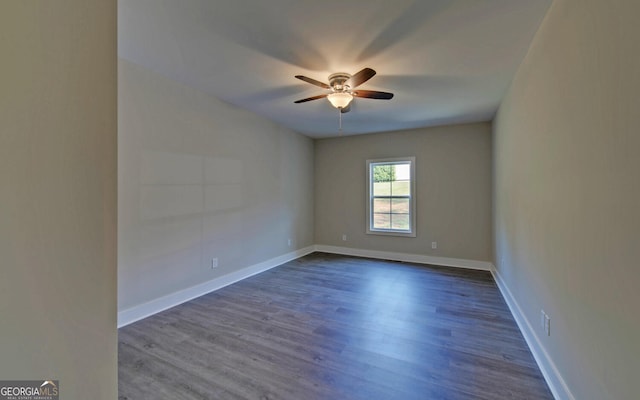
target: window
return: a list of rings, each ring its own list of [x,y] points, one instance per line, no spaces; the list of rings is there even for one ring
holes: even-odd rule
[[[368,181],[367,234],[375,234],[416,237],[415,224],[415,157],[405,157],[390,159],[367,160]]]

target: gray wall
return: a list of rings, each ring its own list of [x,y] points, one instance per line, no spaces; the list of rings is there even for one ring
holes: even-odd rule
[[[313,141],[254,114],[237,108],[158,75],[122,59],[119,64],[119,135],[118,302],[120,311],[313,244]],[[213,257],[219,258],[219,267],[212,270],[209,265]]]
[[[484,261],[492,261],[491,208],[491,127],[489,123],[479,123],[337,138],[316,141],[315,156],[316,185],[315,236],[316,244],[364,249]],[[365,163],[367,159],[396,157],[416,155],[417,201],[417,238],[366,235],[367,172]],[[431,241],[438,241],[438,249],[431,249]],[[347,241],[342,241],[342,233],[347,235]]]
[[[116,1],[6,1],[0,3],[0,178],[0,379],[28,380],[51,379],[60,381],[61,399],[117,399],[116,262],[116,103],[117,99]]]
[[[555,0],[501,106],[495,124],[495,235],[497,270],[504,280],[576,399],[638,399],[640,372],[640,266],[640,133],[640,78],[639,25],[640,2],[633,0],[599,1]],[[543,334],[538,322],[541,307],[551,316],[551,337]]]

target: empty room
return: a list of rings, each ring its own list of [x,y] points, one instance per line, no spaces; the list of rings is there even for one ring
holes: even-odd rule
[[[0,399],[451,399],[638,399],[640,371],[640,245],[640,112],[639,2],[635,1],[533,0],[270,1],[170,0],[8,0],[0,4],[0,274]]]

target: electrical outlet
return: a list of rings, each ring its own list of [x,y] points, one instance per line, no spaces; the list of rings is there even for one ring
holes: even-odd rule
[[[292,239],[288,239],[288,246],[291,247],[292,243]]]
[[[543,330],[547,335],[548,336],[550,336],[550,318],[541,308],[540,315],[540,325]]]
[[[437,241],[436,243],[435,241],[431,243],[431,248],[433,249],[437,249]]]
[[[549,335],[550,337],[550,317],[547,315],[545,315],[545,325],[544,329],[548,337]]]
[[[347,235],[345,234],[342,235],[342,240],[345,241],[347,241]]]
[[[218,258],[212,258],[210,264],[211,269],[213,269],[218,267]]]

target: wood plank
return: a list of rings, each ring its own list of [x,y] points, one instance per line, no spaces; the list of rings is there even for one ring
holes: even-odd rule
[[[553,399],[551,394],[490,274],[480,271],[314,253],[120,329],[119,334],[119,399],[367,399]]]

